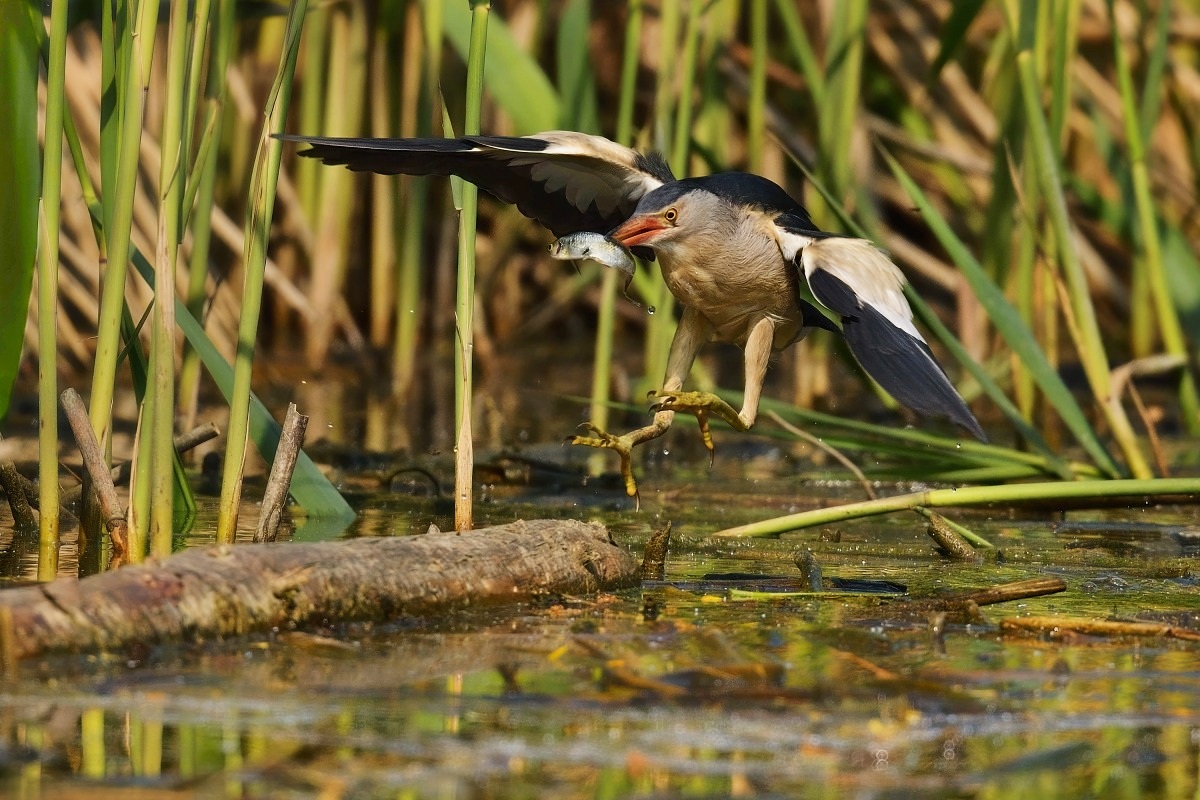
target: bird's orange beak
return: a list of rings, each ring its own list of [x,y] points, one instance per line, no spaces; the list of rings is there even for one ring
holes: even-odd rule
[[[669,227],[658,215],[648,215],[644,216],[636,216],[626,221],[611,232],[608,237],[628,248],[645,244],[661,231]]]

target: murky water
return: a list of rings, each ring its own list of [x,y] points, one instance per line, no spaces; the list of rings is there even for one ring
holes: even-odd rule
[[[1014,614],[1164,619],[1195,630],[1200,620],[1195,560],[1200,517],[1192,507],[956,515],[995,543],[1004,555],[986,563],[949,563],[936,554],[918,517],[902,515],[764,541],[730,542],[707,538],[714,529],[850,496],[845,485],[797,480],[795,464],[763,447],[754,459],[720,459],[715,471],[652,464],[641,472],[646,510],[636,515],[609,481],[586,485],[569,471],[533,487],[485,483],[476,506],[483,522],[561,515],[605,520],[622,543],[638,553],[653,526],[668,518],[677,526],[665,583],[602,597],[562,598],[496,612],[259,637],[242,641],[26,663],[0,686],[0,796],[328,797],[913,797],[1195,797],[1200,749],[1200,665],[1196,643],[1165,638],[1022,637],[1001,633],[997,622]],[[984,608],[982,620],[934,627],[928,615],[903,613],[903,601],[866,596],[744,600],[704,574],[730,572],[799,577],[791,557],[800,544],[813,550],[826,575],[905,583],[913,597],[1046,575],[1063,577],[1067,593]],[[364,513],[349,534],[409,534],[449,524],[450,504],[429,488],[443,483],[436,464],[379,490],[370,474],[346,480]]]
[[[496,400],[497,427],[483,431],[475,510],[480,526],[519,518],[564,517],[602,520],[624,546],[639,554],[653,527],[671,519],[676,527],[665,582],[601,597],[561,597],[486,613],[269,635],[234,641],[27,662],[0,682],[0,797],[607,798],[614,797],[1195,797],[1200,790],[1200,644],[1168,637],[1021,636],[1000,630],[1000,621],[1017,615],[1163,621],[1194,632],[1200,625],[1200,510],[1192,506],[953,513],[994,543],[1002,556],[983,562],[950,562],[938,555],[916,515],[896,515],[766,540],[728,541],[708,537],[716,529],[861,496],[858,487],[760,439],[721,435],[716,466],[708,470],[692,430],[676,435],[638,468],[644,511],[635,514],[613,477],[583,478],[588,453],[552,444],[580,415],[579,406],[557,397],[523,411],[535,385]],[[412,534],[451,526],[449,453],[436,432],[406,446],[369,405],[358,414],[318,409],[309,437],[357,441],[354,450],[314,447],[361,514],[344,532],[297,518],[293,538]],[[905,597],[830,595],[767,599],[730,590],[729,581],[704,581],[709,573],[736,573],[801,578],[792,558],[798,547],[811,548],[826,577],[899,582],[908,588]],[[908,600],[1040,576],[1061,576],[1068,588],[1061,594],[986,607],[971,622],[939,619]],[[6,575],[24,573],[32,554],[0,534]],[[210,540],[216,503],[209,495],[187,542]],[[247,502],[241,527],[252,530],[257,512]],[[63,569],[73,569],[68,529]]]

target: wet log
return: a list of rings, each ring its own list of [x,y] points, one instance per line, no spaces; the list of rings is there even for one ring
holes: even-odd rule
[[[639,566],[629,554],[613,544],[603,526],[574,521],[537,520],[518,522],[461,534],[447,533],[315,543],[244,544],[191,549],[158,562],[129,567],[80,580],[64,580],[0,592],[0,660],[9,662],[54,651],[114,650],[131,645],[183,641],[194,643],[276,629],[287,630],[365,620],[381,621],[470,607],[518,602],[546,594],[581,594],[636,584]]]

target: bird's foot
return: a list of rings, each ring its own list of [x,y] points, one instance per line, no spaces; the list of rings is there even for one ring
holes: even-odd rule
[[[607,432],[590,423],[584,423],[579,426],[586,431],[588,435],[574,435],[566,438],[566,442],[572,444],[614,450],[620,456],[620,467],[627,495],[635,499],[635,510],[640,510],[640,497],[631,466],[631,456],[633,447],[645,440],[635,436],[637,431],[618,436]]]
[[[649,407],[652,412],[669,411],[689,414],[696,417],[703,442],[709,453],[711,467],[715,453],[709,422],[710,416],[714,415],[722,419],[737,431],[746,431],[751,427],[733,407],[719,397],[709,392],[689,391],[671,392],[655,390],[647,395],[657,401]]]

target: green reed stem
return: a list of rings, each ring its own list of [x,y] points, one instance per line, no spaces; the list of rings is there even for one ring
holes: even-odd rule
[[[372,174],[371,179],[371,200],[374,216],[379,222],[370,227],[370,264],[369,339],[373,347],[384,348],[391,337],[391,325],[395,307],[393,283],[396,272],[396,192],[399,182],[395,176]],[[389,56],[392,33],[387,26],[378,23],[370,34],[370,64],[367,82],[370,97],[368,117],[372,137],[385,137],[393,135],[393,98],[397,95],[391,89],[391,62]]]
[[[644,0],[629,0],[629,15],[627,19],[620,82],[620,96],[615,134],[618,142],[627,145],[632,144],[633,120],[636,102],[637,76],[639,62],[641,34],[644,12]]]
[[[190,214],[192,246],[186,291],[186,306],[194,318],[202,320],[206,296],[206,283],[211,241],[211,211],[214,206],[218,163],[217,141],[224,116],[226,83],[223,78],[228,65],[233,43],[235,0],[219,0],[210,7],[210,24],[211,53],[205,90],[207,117],[198,148],[199,173],[187,183],[189,191],[195,189],[194,199],[184,199],[184,212]],[[179,393],[183,408],[181,427],[190,430],[195,418],[201,371],[201,358],[195,348],[186,343],[180,370]],[[200,73],[201,56],[193,52],[193,74]]]
[[[658,70],[655,100],[655,146],[665,151],[675,139],[672,112],[673,104],[682,101],[674,89],[682,71],[694,69],[694,65],[683,63],[678,54],[681,13],[681,0],[664,0],[660,3]],[[655,313],[648,321],[644,346],[644,368],[643,387],[657,387],[664,376],[668,351],[675,327],[674,314],[675,299],[661,277],[654,282],[655,292],[646,296],[649,308],[653,308]],[[674,170],[675,162],[674,153],[666,151]]]
[[[846,0],[832,7],[831,39],[826,56],[826,90],[823,97],[825,105],[818,110],[819,134],[824,160],[824,177],[837,198],[847,198],[852,194],[851,159],[852,135],[859,106],[867,4],[864,0]],[[869,211],[867,207],[857,209],[860,213]]]
[[[38,274],[38,339],[41,356],[38,360],[39,413],[39,512],[40,516],[38,580],[49,581],[57,577],[59,540],[58,428],[57,337],[59,235],[61,214],[62,152],[65,98],[65,62],[67,27],[67,2],[58,2],[51,5],[43,161]]]
[[[774,519],[719,531],[713,535],[724,538],[770,537],[794,530],[922,507],[935,508],[979,506],[1119,497],[1138,498],[1139,502],[1150,503],[1156,498],[1179,497],[1195,498],[1200,495],[1200,479],[1111,480],[1043,483],[938,489],[848,504],[785,516]]]
[[[1113,41],[1115,65],[1122,104],[1122,112],[1131,165],[1133,189],[1143,256],[1140,267],[1145,270],[1153,305],[1164,347],[1168,354],[1187,358],[1188,348],[1168,284],[1164,268],[1159,223],[1151,191],[1145,141],[1152,120],[1143,118],[1136,99],[1129,59],[1115,20],[1112,0],[1107,0]],[[1185,368],[1180,375],[1179,396],[1184,424],[1190,434],[1200,432],[1200,400],[1191,368]],[[1160,25],[1169,26],[1170,1],[1164,0],[1160,17]],[[1160,95],[1161,87],[1156,83],[1143,88],[1143,97]],[[1165,49],[1165,30],[1159,37],[1158,49]]]
[[[761,170],[765,140],[765,116],[767,76],[766,71],[769,50],[767,0],[750,0],[750,38],[751,58],[747,120],[747,166],[750,171],[757,172]]]
[[[693,2],[689,4],[684,36],[683,71],[679,78],[680,88],[675,110],[674,136],[671,151],[671,163],[673,172],[680,178],[688,174],[690,147],[693,119],[693,101],[699,40],[699,23],[701,4]]]
[[[1113,397],[1110,369],[1086,278],[1074,242],[1074,234],[1063,191],[1056,151],[1041,104],[1041,95],[1032,46],[1031,22],[1036,11],[1034,0],[1022,0],[1019,21],[1010,21],[1010,27],[1018,36],[1017,66],[1030,136],[1030,147],[1038,182],[1055,235],[1057,253],[1066,281],[1074,324],[1071,331],[1077,336],[1078,351],[1091,388],[1108,421],[1114,438],[1120,447],[1130,473],[1134,478],[1149,479],[1152,474],[1119,397]]]
[[[473,447],[472,424],[473,356],[473,311],[475,292],[475,249],[478,191],[476,185],[464,182],[462,189],[462,211],[460,219],[456,322],[455,372],[456,388],[456,424],[457,438],[455,484],[455,529],[461,531],[473,528]],[[491,5],[489,0],[469,0],[472,13],[471,33],[467,68],[466,101],[464,116],[464,135],[480,134],[487,28]]]
[[[310,302],[315,313],[307,331],[306,351],[310,364],[324,363],[334,335],[335,310],[338,299],[344,294],[346,273],[351,251],[351,223],[355,177],[349,170],[327,170],[322,173],[318,191],[315,243],[309,291]],[[326,90],[324,109],[325,120],[319,129],[333,136],[352,136],[360,133],[364,106],[367,56],[369,43],[366,9],[361,4],[349,3],[337,7],[330,23],[331,42],[328,71],[324,78]]]
[[[96,357],[88,415],[103,450],[108,451],[118,355],[121,318],[129,258],[145,94],[149,86],[159,8],[159,0],[142,0],[138,7],[133,31],[116,31],[126,35],[116,46],[116,67],[112,85],[105,84],[105,91],[117,90],[117,106],[110,110],[109,148],[102,148],[102,156],[112,163],[102,164],[105,210],[104,222],[109,258],[103,278]],[[118,24],[124,22],[119,16],[126,3],[117,3]]]
[[[317,3],[305,19],[304,54],[304,76],[297,98],[297,124],[300,131],[323,131],[326,76],[331,45],[330,16],[339,12],[335,5]],[[297,197],[308,219],[317,219],[318,189],[324,172],[318,160],[301,158],[297,160],[294,170]]]
[[[601,296],[597,317],[597,331],[594,349],[592,387],[589,409],[589,420],[600,429],[606,430],[608,424],[616,298],[619,274],[614,270],[606,269],[602,279]],[[636,100],[637,80],[642,24],[644,10],[642,0],[630,0],[626,28],[620,80],[620,89],[615,136],[618,143],[628,145],[632,143],[633,117]],[[589,459],[589,473],[600,474],[604,470],[607,460],[602,452],[595,452]]]
[[[247,216],[244,262],[245,280],[234,368],[227,449],[225,460],[216,539],[220,543],[232,543],[236,532],[248,431],[253,360],[260,313],[266,258],[282,153],[282,141],[270,137],[272,132],[282,130],[286,122],[295,65],[308,0],[296,0],[289,12],[280,63],[266,106],[250,188],[250,199]]]
[[[1117,468],[1064,382],[1052,367],[1023,319],[942,217],[938,215],[931,202],[896,160],[884,151],[884,156],[895,177],[918,208],[922,216],[969,284],[998,331],[1019,358],[1080,443],[1100,468],[1115,476]],[[1015,427],[1028,442],[1052,458],[1057,458],[1040,433],[1031,427],[1001,392],[994,395],[989,392]],[[984,385],[983,370],[972,372]],[[964,351],[964,365],[975,363]]]
[[[784,35],[806,81],[808,92],[812,99],[813,106],[822,109],[825,105],[825,75],[821,68],[810,38],[805,30],[803,21],[797,4],[790,0],[776,0],[775,4],[776,12],[782,23]]]
[[[1049,74],[1051,88],[1050,99],[1049,131],[1054,141],[1059,143],[1060,148],[1065,145],[1066,124],[1072,98],[1072,71],[1077,51],[1079,18],[1082,4],[1079,0],[1064,0],[1058,3],[1048,4],[1053,15],[1054,45]]]
[[[421,304],[423,234],[429,201],[428,181],[424,178],[405,176],[401,184],[404,188],[403,231],[399,258],[396,305],[397,316],[392,362],[394,394],[401,394],[411,386],[416,372]],[[405,86],[402,92],[401,135],[409,137],[429,135],[443,42],[442,3],[429,3],[419,6],[414,2],[409,6],[405,29],[405,49],[402,69]]]
[[[102,780],[106,775],[105,738],[105,721],[103,708],[89,708],[80,713],[80,761],[79,772],[85,778],[91,780]]]
[[[170,555],[173,535],[174,498],[173,490],[175,386],[175,343],[177,327],[175,322],[176,270],[179,246],[183,230],[183,202],[187,176],[187,135],[184,129],[188,91],[188,58],[193,48],[188,39],[190,4],[175,2],[171,6],[168,36],[166,93],[161,140],[159,219],[156,259],[156,301],[154,305],[151,344],[151,379],[148,388],[154,402],[148,420],[148,445],[141,452],[150,455],[151,475],[150,543],[152,556]]]

